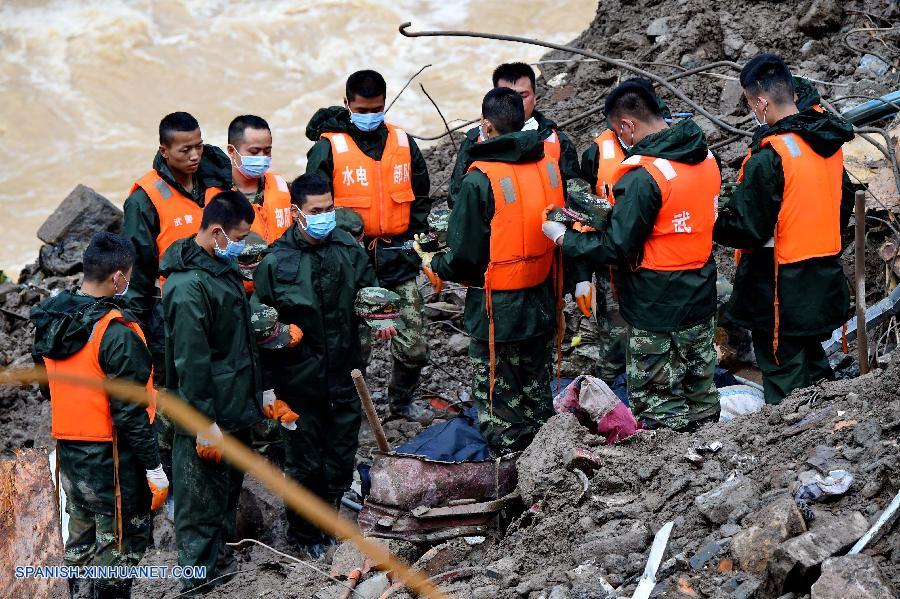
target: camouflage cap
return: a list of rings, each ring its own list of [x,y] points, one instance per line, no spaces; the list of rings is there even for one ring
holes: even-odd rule
[[[269,246],[260,235],[254,232],[250,232],[246,237],[244,247],[237,259],[239,269],[243,277],[247,280],[252,280],[255,271],[262,259],[262,254]]]
[[[358,213],[350,208],[342,207],[335,207],[336,228],[337,227],[345,231],[358,240],[363,235],[364,229],[364,224],[362,219]]]
[[[251,324],[258,347],[267,349],[280,349],[288,346],[291,340],[289,325],[279,322],[277,311],[272,307],[262,304],[255,304],[251,314]]]
[[[392,327],[401,330],[405,328],[405,324],[400,316],[399,307],[400,296],[392,291],[378,287],[367,287],[359,290],[355,303],[355,308],[357,315],[365,320],[367,325],[376,330]]]
[[[613,205],[606,199],[594,194],[588,182],[582,179],[577,178],[568,180],[567,185],[568,198],[567,203],[567,210],[574,215],[584,215],[584,223],[596,229],[602,229],[605,225]]]

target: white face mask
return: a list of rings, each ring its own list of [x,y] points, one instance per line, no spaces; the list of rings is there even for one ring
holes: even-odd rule
[[[624,122],[623,120],[623,124],[620,128],[620,131],[617,137],[621,145],[626,153],[630,152],[634,145],[634,126],[633,122],[630,124],[632,128],[631,140],[632,142],[630,145],[625,143],[622,136],[624,136]]]
[[[768,127],[767,118],[767,114],[768,102],[762,98],[758,98],[756,103],[754,107],[751,111],[755,122],[758,128],[764,128]],[[764,102],[763,116],[761,120],[757,115],[756,109],[759,105],[760,102]]]
[[[121,292],[117,291],[114,293],[114,297],[121,297],[125,295],[128,291],[130,283],[130,279],[125,279],[125,284],[124,288]],[[118,289],[118,286],[115,275],[113,279],[114,286],[116,290]],[[123,273],[119,272],[115,274],[117,275],[121,274],[123,279],[125,278]]]

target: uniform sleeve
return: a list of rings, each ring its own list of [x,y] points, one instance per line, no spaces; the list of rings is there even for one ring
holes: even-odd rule
[[[450,216],[447,237],[447,250],[435,256],[432,261],[432,269],[441,279],[464,283],[474,283],[482,281],[489,258],[490,238],[490,224],[493,214],[493,202],[490,182],[484,174],[477,170],[467,174],[460,189],[459,196]]]
[[[356,291],[366,287],[380,286],[374,270],[365,250],[361,247],[351,248],[353,265],[355,274],[355,285]]]
[[[410,147],[412,175],[412,187],[415,197],[411,207],[409,232],[413,234],[425,232],[428,228],[427,219],[432,207],[432,201],[430,197],[430,179],[427,164],[420,150],[412,137],[408,137]]]
[[[126,199],[124,206],[123,235],[132,241],[136,255],[128,292],[125,297],[125,307],[135,315],[146,330],[155,301],[159,265],[156,239],[161,231],[158,214],[146,192],[139,188]]]
[[[583,178],[578,158],[577,148],[570,138],[564,133],[557,131],[561,147],[561,152],[559,164],[564,184],[570,179]]]
[[[597,180],[597,176],[599,165],[599,148],[596,143],[592,142],[582,154],[581,165],[581,170],[582,178],[589,183],[592,190],[596,188]]]
[[[764,246],[773,236],[780,209],[784,185],[784,177],[780,158],[771,148],[764,148],[751,156],[744,166],[743,180],[734,190],[733,194],[722,203],[714,229],[714,240],[719,244],[738,249],[752,249]]]
[[[471,162],[470,155],[470,150],[475,141],[475,136],[467,133],[460,145],[451,176],[449,188],[448,206],[452,209],[456,202],[462,186],[463,179]]]
[[[201,285],[195,278],[184,278],[175,285],[167,284],[163,298],[163,306],[167,327],[168,343],[175,358],[168,363],[174,363],[179,385],[179,392],[184,400],[215,422],[216,416],[212,392],[214,388],[211,371],[211,349],[209,345],[209,319],[213,310]]]
[[[332,188],[334,167],[331,145],[329,139],[319,139],[307,153],[307,158],[306,173],[318,173]]]
[[[152,372],[152,358],[149,350],[137,334],[122,323],[112,322],[101,342],[99,357],[100,366],[108,377],[131,381],[143,387],[147,384]],[[113,396],[110,399],[111,415],[119,437],[126,439],[143,467],[147,470],[156,468],[161,462],[156,438],[145,406]]]
[[[275,302],[274,255],[268,254],[261,262],[254,273],[253,279],[254,287],[253,300],[266,305],[277,308]]]
[[[652,230],[662,204],[661,192],[652,177],[642,167],[630,171],[624,175],[614,187],[613,191],[616,201],[610,216],[610,222],[607,230],[589,233],[567,232],[563,241],[563,251],[566,256],[579,259],[586,258],[595,263],[604,264],[627,264],[636,263]]]

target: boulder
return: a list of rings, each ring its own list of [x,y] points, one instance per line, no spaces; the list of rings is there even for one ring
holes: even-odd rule
[[[582,426],[575,415],[568,413],[553,416],[540,428],[531,444],[526,448],[517,461],[518,477],[518,488],[526,506],[543,498],[547,490],[567,477],[577,482],[576,475],[566,470],[566,465],[574,454],[576,448],[590,446],[589,439],[595,436]]]
[[[447,340],[447,347],[453,355],[466,355],[469,347],[470,341],[468,336],[460,333],[455,333]]]
[[[767,570],[766,588],[774,597],[784,592],[790,592],[808,589],[811,583],[818,577],[822,562],[828,558],[847,550],[867,531],[869,525],[865,517],[859,512],[853,512],[845,516],[817,519],[812,529],[781,544],[774,553]]]
[[[756,484],[749,477],[738,476],[721,484],[715,488],[695,498],[695,504],[706,519],[715,524],[723,524],[731,518],[736,518],[755,508],[758,502],[759,492]]]
[[[781,543],[806,531],[805,521],[796,504],[790,497],[785,496],[771,503],[747,518],[754,523],[735,535],[732,541],[731,552],[736,561],[738,568],[744,571],[763,575],[772,556]]]
[[[812,0],[808,10],[800,20],[798,25],[801,31],[813,37],[819,37],[829,31],[836,30],[840,27],[843,16],[842,3],[840,0]]]
[[[94,235],[99,231],[121,232],[123,220],[123,212],[106,198],[86,186],[78,185],[74,189],[38,229],[37,236],[45,243],[40,252],[40,262],[43,269],[53,274],[66,275],[72,274],[80,269],[82,253]]]
[[[811,587],[811,599],[842,599],[846,597],[852,597],[856,599],[890,599],[898,597],[897,591],[883,575],[872,557],[862,554],[858,554],[826,559],[822,565],[822,573],[818,580]]]

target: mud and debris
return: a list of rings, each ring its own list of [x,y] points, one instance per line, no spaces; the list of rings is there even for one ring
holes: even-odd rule
[[[834,356],[844,379],[797,391],[780,405],[683,435],[666,430],[643,431],[612,446],[565,413],[550,419],[518,461],[520,501],[507,506],[484,535],[428,544],[389,540],[391,550],[436,577],[443,591],[458,599],[568,599],[632,595],[645,568],[654,536],[667,521],[675,523],[656,577],[655,597],[770,598],[895,597],[900,590],[900,526],[891,518],[857,556],[846,556],[847,550],[875,523],[897,493],[900,479],[900,331],[893,317],[869,333],[875,370],[860,378],[852,357]],[[900,87],[897,21],[900,9],[894,0],[815,0],[797,3],[724,0],[713,5],[696,0],[612,0],[600,2],[595,20],[571,45],[623,59],[666,77],[719,61],[743,62],[763,50],[782,54],[798,75],[809,78],[832,105],[845,110]],[[252,544],[237,551],[241,574],[215,591],[221,597],[336,597],[347,591],[345,580],[357,567],[365,572],[354,596],[379,597],[389,582],[347,545],[338,545],[317,568],[339,580]],[[461,317],[465,290],[449,283],[438,297],[421,277],[427,304],[430,356],[417,395],[443,411],[438,422],[451,417],[468,396],[471,378]],[[26,268],[15,283],[0,283],[0,368],[30,366],[33,329],[27,319],[31,307],[51,294],[80,282],[71,258],[54,235],[36,263]],[[854,153],[854,175],[873,184],[866,252],[866,303],[871,306],[897,285],[896,251],[878,256],[884,242],[900,243],[895,222],[900,210],[890,163],[881,153],[867,146]],[[539,65],[538,108],[561,124],[597,106],[608,90],[631,73],[555,50]],[[6,458],[17,448],[49,447],[49,405],[34,388],[0,387],[0,448]],[[712,67],[676,80],[682,91],[734,125],[749,126],[734,69]],[[241,501],[239,531],[294,556],[296,552],[285,540],[281,502],[249,477]],[[426,149],[436,205],[443,205],[454,158],[454,145],[441,142]],[[745,139],[725,144],[731,135],[696,117],[723,160],[725,181],[733,181],[745,151]],[[376,344],[366,378],[382,417],[387,418],[386,395],[391,360],[384,344]],[[176,565],[173,524],[161,513],[155,519],[154,547],[145,555],[144,564]],[[840,470],[853,478],[846,490],[811,500],[797,490]],[[564,126],[581,152],[602,129],[599,113]],[[421,432],[421,424],[395,419],[384,422],[387,440],[394,447]],[[135,596],[176,596],[180,590],[175,579],[136,582]],[[358,462],[371,462],[376,440],[363,423]],[[716,248],[721,277],[734,277],[732,252]],[[567,353],[563,365],[566,375],[582,374],[584,366]],[[689,109],[667,90],[657,90],[675,113]],[[897,120],[877,123],[890,130],[899,153]],[[849,277],[855,247],[843,255]],[[114,213],[96,226],[115,228]],[[343,516],[357,518],[354,511],[342,508]],[[490,68],[481,73],[488,88]],[[392,597],[410,597],[402,588]]]

